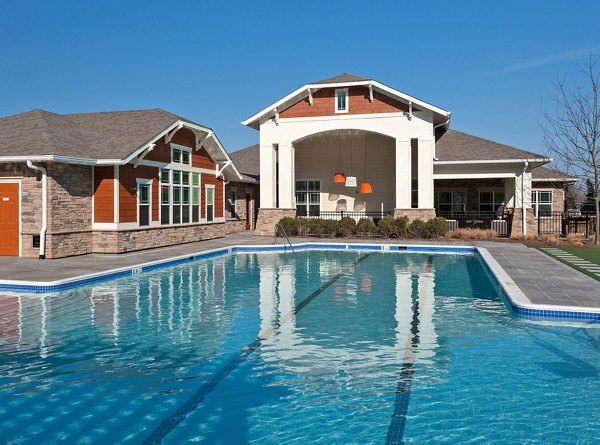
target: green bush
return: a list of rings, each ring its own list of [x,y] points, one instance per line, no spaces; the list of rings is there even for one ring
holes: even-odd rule
[[[314,218],[315,219],[311,219],[307,220],[310,234],[317,237],[321,237],[323,234],[323,221],[322,219]]]
[[[426,223],[420,219],[414,219],[408,226],[407,230],[408,234],[411,238],[429,238],[429,233],[428,228]]]
[[[288,217],[284,217],[279,221],[279,225],[281,225],[285,231],[289,236],[294,236],[298,235],[298,220],[295,218]],[[280,232],[282,231],[277,231],[278,235],[284,235]]]
[[[338,222],[337,235],[344,237],[349,237],[353,236],[356,232],[357,226],[356,221],[352,218],[348,217],[344,217]]]
[[[401,217],[397,218],[396,217],[395,222],[397,232],[397,236],[402,237],[406,236],[409,223],[409,219],[406,215]]]
[[[339,226],[338,221],[332,220],[322,220],[322,231],[323,235],[327,235],[335,237],[337,235]]]
[[[431,219],[426,223],[429,236],[433,238],[446,236],[448,232],[448,225],[446,219],[441,217],[436,217]]]
[[[384,237],[388,238],[392,237],[396,237],[399,235],[398,230],[398,226],[395,220],[392,216],[386,216],[378,221],[378,230],[380,234]]]
[[[306,236],[310,231],[310,220],[309,220],[302,218],[296,218],[296,235],[301,236]]]
[[[356,233],[360,235],[372,236],[372,235],[376,234],[377,230],[377,226],[372,219],[364,218],[359,220],[356,226]]]

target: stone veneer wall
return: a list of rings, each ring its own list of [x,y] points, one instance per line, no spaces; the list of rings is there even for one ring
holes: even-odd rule
[[[255,234],[262,236],[273,236],[274,234],[275,225],[285,216],[294,218],[296,214],[296,209],[277,209],[261,208],[258,212],[258,217],[256,225]]]
[[[522,223],[522,209],[518,208],[508,210],[512,210],[512,219],[511,238],[519,238],[523,236]],[[532,208],[526,209],[527,229],[527,235],[532,235],[537,234],[538,227],[537,224],[537,220],[534,215],[534,212]]]
[[[427,221],[432,218],[436,218],[436,213],[435,209],[416,209],[410,208],[412,209],[394,209],[394,217],[396,218],[406,216],[409,218],[409,222],[415,219],[420,219],[424,221]]]

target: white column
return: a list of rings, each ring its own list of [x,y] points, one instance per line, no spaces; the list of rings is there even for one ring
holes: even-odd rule
[[[411,209],[411,157],[410,140],[402,140],[396,139],[395,193],[395,209]]]
[[[260,176],[261,180],[260,189],[260,203],[262,208],[275,208],[275,188],[276,180],[275,169],[276,157],[274,148],[272,144],[260,145]]]
[[[284,208],[286,209],[295,208],[294,193],[295,176],[294,171],[294,154],[295,150],[292,144],[279,144],[279,208]]]
[[[506,178],[504,181],[505,204],[505,208],[515,208],[515,188],[516,178]]]
[[[517,176],[515,180],[515,195],[516,199],[515,208],[531,208],[531,199],[532,181],[532,177],[531,172],[520,172]]]
[[[433,155],[432,141],[419,139],[418,144],[418,168],[417,172],[418,178],[418,208],[427,209],[431,209],[434,207],[433,202]]]

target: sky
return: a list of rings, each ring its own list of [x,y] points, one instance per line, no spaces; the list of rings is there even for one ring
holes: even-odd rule
[[[40,108],[57,113],[66,113],[161,108],[212,128],[230,153],[258,142],[258,132],[239,123],[304,84],[346,72],[373,79],[452,112],[451,128],[545,155],[541,125],[544,110],[553,110],[551,98],[557,79],[576,77],[575,65],[590,57],[600,59],[600,1],[419,1],[278,1],[49,1],[3,0],[0,18],[0,117]]]

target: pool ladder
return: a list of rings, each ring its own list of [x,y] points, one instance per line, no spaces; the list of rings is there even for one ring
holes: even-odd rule
[[[277,239],[278,227],[282,231],[288,244],[289,244],[291,250],[294,252],[294,249],[292,244],[286,232],[284,227],[279,223],[278,223],[275,225],[274,242],[273,244],[277,244]]]

